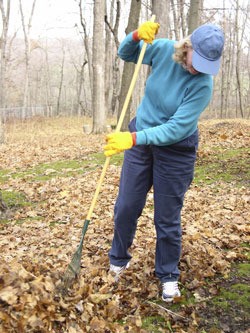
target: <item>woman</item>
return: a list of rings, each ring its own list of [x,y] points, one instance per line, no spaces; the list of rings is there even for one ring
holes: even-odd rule
[[[219,69],[224,43],[224,35],[220,28],[212,24],[203,25],[198,28],[188,37],[179,42],[166,39],[153,40],[160,24],[145,21],[136,31],[127,35],[119,47],[118,54],[123,60],[136,63],[142,46],[140,39],[148,43],[143,63],[151,66],[151,73],[147,79],[144,96],[137,110],[136,116],[129,125],[129,132],[110,133],[106,138],[107,144],[104,148],[107,157],[125,150],[124,159],[120,182],[119,192],[114,211],[115,226],[112,247],[109,253],[110,263],[110,270],[118,281],[119,276],[128,266],[129,262],[132,257],[128,250],[132,244],[138,220],[145,205],[147,193],[153,185],[154,193],[154,220],[157,236],[155,262],[155,272],[162,284],[162,299],[168,302],[179,296],[180,292],[178,286],[179,272],[178,267],[181,251],[181,211],[185,194],[193,178],[195,160],[198,143],[198,134],[197,125],[199,117],[211,100],[213,85],[212,75],[216,75]]]

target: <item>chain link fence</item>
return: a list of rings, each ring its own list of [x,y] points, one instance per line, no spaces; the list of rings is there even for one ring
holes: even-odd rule
[[[0,108],[0,118],[4,123],[10,120],[20,119],[23,120],[39,116],[43,117],[46,116],[51,116],[53,115],[53,111],[52,107],[48,106],[34,106],[30,107],[18,107]]]

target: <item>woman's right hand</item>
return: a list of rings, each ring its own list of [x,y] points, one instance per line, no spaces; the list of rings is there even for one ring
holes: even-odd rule
[[[138,38],[140,40],[142,40],[147,43],[152,44],[152,43],[155,38],[155,36],[158,32],[159,27],[160,27],[159,23],[157,23],[150,21],[146,21],[139,26],[137,30]]]

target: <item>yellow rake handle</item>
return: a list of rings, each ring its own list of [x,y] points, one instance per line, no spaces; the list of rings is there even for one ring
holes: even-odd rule
[[[143,60],[147,45],[148,44],[144,42],[137,62],[135,68],[134,72],[129,88],[125,101],[123,106],[115,132],[119,132],[123,123],[133,90],[136,82],[141,65]],[[93,197],[86,219],[86,220],[90,221],[100,190],[101,186],[103,182],[106,172],[107,169],[109,165],[111,157],[106,157],[106,159],[103,167],[102,172]],[[155,20],[155,15],[151,16],[151,21],[154,22]]]

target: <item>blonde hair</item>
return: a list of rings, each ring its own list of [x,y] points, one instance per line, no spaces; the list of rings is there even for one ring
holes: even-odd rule
[[[179,41],[174,44],[175,51],[172,57],[174,61],[182,65],[185,64],[186,57],[187,51],[184,47],[184,46],[188,47],[192,47],[191,39],[190,37],[191,35],[188,36]]]

